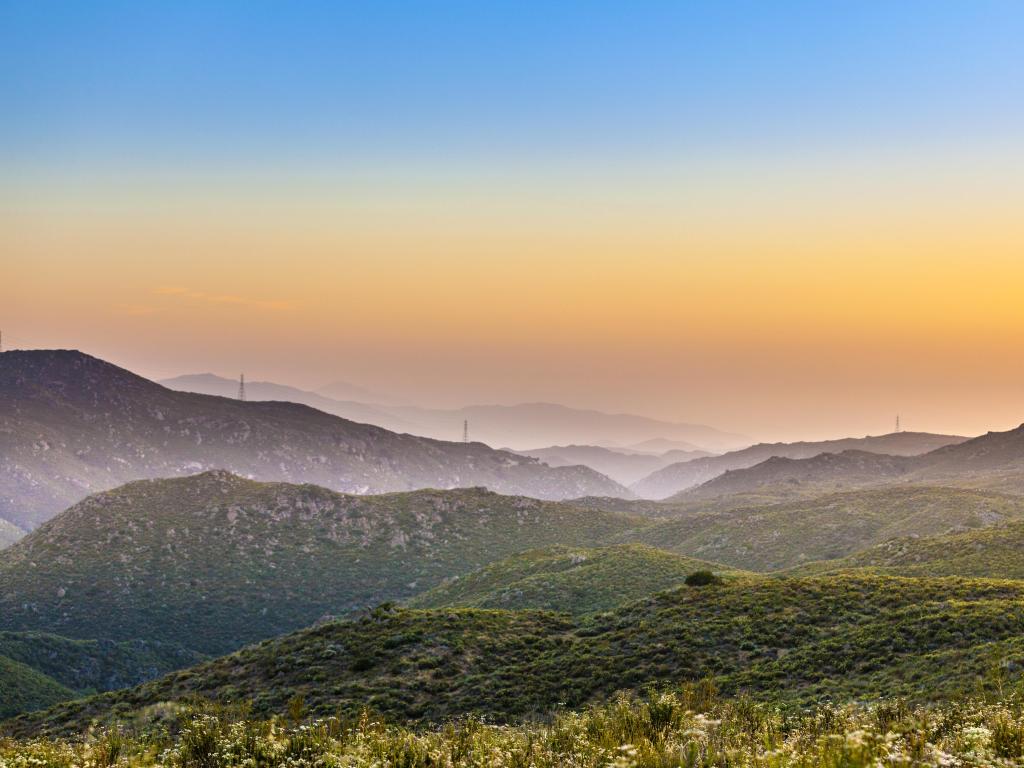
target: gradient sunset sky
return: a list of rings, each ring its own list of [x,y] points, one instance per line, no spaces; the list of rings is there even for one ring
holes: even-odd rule
[[[889,432],[898,411],[909,429],[974,434],[1024,423],[1024,4],[1018,1],[782,2],[61,2],[0,0],[0,323],[6,347],[76,347],[153,377],[207,371],[314,387],[339,379],[423,405],[548,401],[706,423],[764,440]]]

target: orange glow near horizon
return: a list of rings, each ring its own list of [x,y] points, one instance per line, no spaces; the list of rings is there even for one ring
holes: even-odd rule
[[[1024,422],[1024,216],[1024,162],[1007,156],[953,162],[933,156],[906,159],[818,158],[755,164],[716,161],[647,173],[589,174],[570,169],[412,176],[293,176],[124,178],[104,184],[24,178],[1,189],[0,248],[5,255],[0,318],[8,345],[78,347],[154,377],[209,370],[313,387],[339,378],[425,404],[543,400],[706,423],[768,440],[886,432],[897,410],[911,429],[973,433]]]

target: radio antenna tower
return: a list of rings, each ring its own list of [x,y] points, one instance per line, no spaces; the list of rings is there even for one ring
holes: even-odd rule
[[[898,434],[901,430],[900,423],[900,417],[898,413],[896,416],[896,423],[895,430]]]
[[[245,381],[244,372],[240,376],[238,394],[237,399],[240,401],[246,401]]]
[[[463,429],[463,443],[468,443],[469,441],[468,420],[464,420]]]

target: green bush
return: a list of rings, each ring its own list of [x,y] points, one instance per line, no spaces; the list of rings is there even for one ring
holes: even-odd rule
[[[700,570],[689,574],[685,579],[685,585],[693,587],[707,586],[721,583],[721,578],[717,576],[712,572],[707,570]]]

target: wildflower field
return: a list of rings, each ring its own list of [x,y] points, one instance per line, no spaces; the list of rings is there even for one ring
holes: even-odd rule
[[[575,768],[701,766],[828,766],[835,767],[1024,765],[1024,707],[1018,699],[995,702],[974,701],[915,708],[897,700],[858,706],[824,706],[803,710],[786,710],[744,699],[718,701],[710,684],[695,684],[675,692],[653,694],[642,699],[621,696],[608,703],[577,712],[560,712],[543,722],[501,726],[475,718],[461,719],[423,730],[388,724],[366,712],[351,720],[332,718],[308,720],[301,699],[291,702],[289,716],[266,720],[246,718],[244,710],[192,710],[168,704],[152,708],[145,728],[136,723],[89,733],[80,739],[52,740],[45,738],[0,741],[0,768],[107,768],[111,766],[178,766],[185,768],[308,766],[369,766],[403,768],[462,766],[529,768],[568,766]]]

